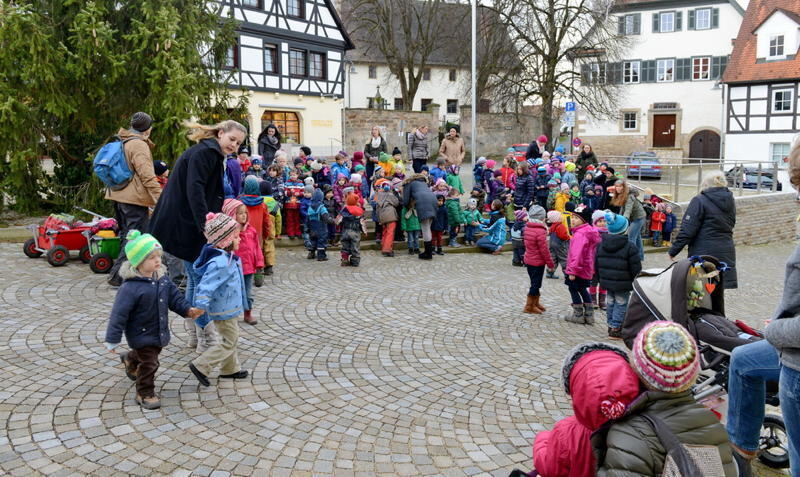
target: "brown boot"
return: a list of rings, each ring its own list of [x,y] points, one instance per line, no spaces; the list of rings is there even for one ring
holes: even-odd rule
[[[244,321],[248,324],[253,325],[257,324],[257,319],[252,316],[252,314],[251,310],[245,310],[244,313]]]
[[[546,308],[541,304],[540,299],[540,295],[536,295],[535,297],[534,295],[534,308],[538,309],[539,313],[542,313],[546,311]]]
[[[531,295],[527,295],[526,303],[524,308],[523,311],[525,313],[535,313],[533,306],[535,296]]]
[[[539,295],[532,295],[532,298],[531,309],[530,313],[537,314],[541,314],[542,312],[538,305],[539,297]]]

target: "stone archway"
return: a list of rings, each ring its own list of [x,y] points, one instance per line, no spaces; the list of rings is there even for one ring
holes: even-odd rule
[[[721,150],[720,135],[715,131],[708,129],[703,129],[694,133],[690,138],[689,153],[689,158],[708,159],[720,159]]]

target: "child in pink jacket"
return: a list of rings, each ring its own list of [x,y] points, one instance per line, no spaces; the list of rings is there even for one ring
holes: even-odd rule
[[[257,324],[257,319],[252,316],[253,296],[252,292],[254,275],[264,267],[264,259],[257,229],[249,224],[249,216],[247,206],[237,199],[225,199],[222,209],[223,213],[233,218],[240,226],[240,241],[239,248],[234,252],[241,260],[245,286],[246,300],[246,307],[244,311],[244,321],[251,325]]]
[[[563,317],[568,322],[584,324],[594,324],[593,307],[590,295],[587,289],[591,284],[591,280],[595,272],[594,267],[597,247],[601,239],[598,230],[591,225],[591,209],[580,203],[571,214],[572,231],[572,237],[570,241],[565,280],[572,298],[573,314]]]

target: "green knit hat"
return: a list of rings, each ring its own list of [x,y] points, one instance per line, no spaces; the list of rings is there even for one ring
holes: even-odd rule
[[[143,234],[137,230],[130,230],[126,238],[127,242],[125,246],[125,254],[132,267],[136,268],[156,249],[160,250],[163,248],[156,238],[149,234]]]

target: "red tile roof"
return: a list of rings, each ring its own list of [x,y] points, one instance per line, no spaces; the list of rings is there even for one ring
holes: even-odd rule
[[[723,83],[756,82],[778,80],[800,79],[800,54],[796,54],[794,58],[789,60],[756,63],[757,36],[753,32],[772,14],[777,10],[781,10],[794,19],[800,17],[800,2],[796,0],[751,0],[746,11],[737,37],[734,42],[733,51],[723,77]]]

